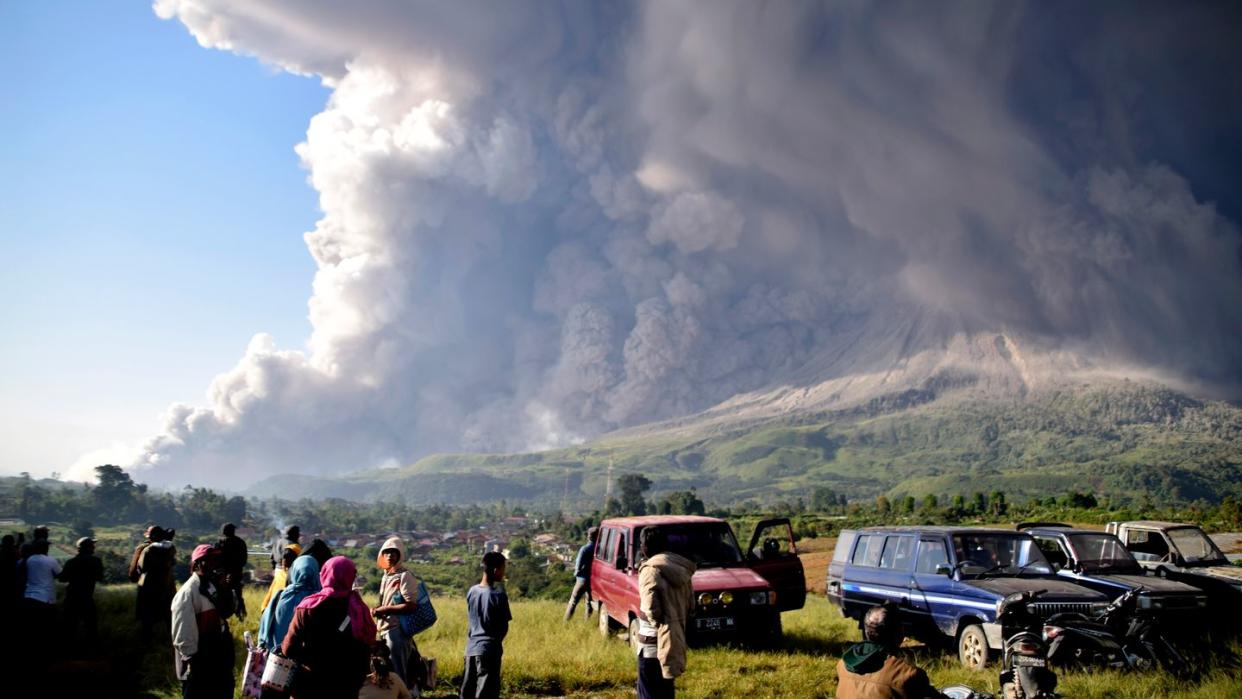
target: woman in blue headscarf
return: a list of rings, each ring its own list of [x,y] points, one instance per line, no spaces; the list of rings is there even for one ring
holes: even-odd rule
[[[287,585],[267,608],[261,620],[259,632],[259,641],[261,646],[270,652],[280,648],[299,604],[307,597],[321,590],[320,569],[319,563],[312,556],[299,556],[289,569]]]

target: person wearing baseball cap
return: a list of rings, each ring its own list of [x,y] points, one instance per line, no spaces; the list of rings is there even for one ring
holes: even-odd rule
[[[77,554],[65,562],[58,579],[67,584],[64,602],[64,618],[70,647],[76,647],[78,625],[83,626],[85,633],[85,641],[88,646],[93,646],[97,640],[97,613],[94,597],[95,586],[103,580],[103,563],[95,554],[95,540],[90,537],[81,537],[76,542]]]
[[[182,684],[183,696],[226,699],[234,695],[234,648],[227,618],[232,612],[231,595],[223,583],[223,557],[218,547],[202,543],[194,549],[191,556],[191,576],[176,593],[171,604],[171,622],[176,674]]]

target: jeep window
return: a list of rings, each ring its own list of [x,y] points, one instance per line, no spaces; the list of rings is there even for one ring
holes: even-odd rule
[[[908,571],[911,567],[914,537],[910,536],[888,536],[880,560],[880,567],[890,569]]]
[[[952,536],[960,572],[964,576],[1040,574],[1052,574],[1052,569],[1033,539],[1028,536],[999,533],[961,534]]]
[[[1186,563],[1198,563],[1203,562],[1224,563],[1227,559],[1207,536],[1198,527],[1181,527],[1170,529],[1167,533],[1173,545],[1182,556]]]
[[[617,550],[615,561],[616,568],[619,570],[624,570],[628,567],[628,563],[626,541],[623,535],[618,537]]]
[[[659,528],[665,532],[670,550],[695,562],[698,568],[725,567],[741,565],[743,561],[742,553],[730,527],[725,522],[681,525],[663,525]],[[641,540],[641,530],[635,532],[636,541]]]
[[[1169,548],[1163,537],[1159,532],[1144,530],[1131,529],[1126,532],[1126,547],[1139,561],[1156,561],[1160,560],[1169,554]]]
[[[843,530],[840,534],[835,547],[833,557],[833,562],[844,562],[849,559],[851,550],[854,542],[857,535],[856,531],[848,530]]]
[[[860,535],[852,560],[853,565],[875,567],[879,565],[882,550],[885,539],[885,535],[873,534],[871,535]]]
[[[947,552],[943,541],[923,539],[920,543],[917,561],[917,573],[934,574],[938,565],[948,564]]]
[[[1068,537],[1079,563],[1083,571],[1102,571],[1107,570],[1116,572],[1127,571],[1139,572],[1141,568],[1134,556],[1114,536],[1105,534],[1075,534]]]
[[[1068,557],[1066,552],[1058,540],[1052,537],[1046,537],[1035,535],[1034,537],[1041,551],[1050,564],[1057,565],[1064,567],[1068,564]]]
[[[611,562],[616,538],[616,530],[609,528],[604,530],[597,551],[597,558],[605,562]]]

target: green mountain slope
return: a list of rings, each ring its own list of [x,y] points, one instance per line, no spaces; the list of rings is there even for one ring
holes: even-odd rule
[[[1062,388],[1016,398],[987,400],[912,390],[880,397],[848,410],[795,414],[729,427],[715,421],[709,430],[683,424],[663,431],[658,427],[606,436],[581,447],[529,454],[450,454],[430,456],[404,468],[365,472],[337,479],[269,478],[251,490],[255,495],[399,499],[413,504],[482,502],[501,499],[558,505],[576,510],[601,504],[609,473],[642,472],[655,482],[655,492],[695,487],[708,501],[724,503],[753,499],[762,502],[808,496],[814,487],[826,485],[852,499],[923,494],[952,495],[1000,489],[1012,497],[1058,494],[1075,489],[1132,500],[1147,492],[1160,501],[1171,499],[1217,501],[1227,494],[1242,495],[1242,409],[1227,403],[1197,400],[1164,387],[1121,381],[1074,389]]]

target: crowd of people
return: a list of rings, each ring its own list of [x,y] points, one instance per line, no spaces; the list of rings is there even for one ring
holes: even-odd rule
[[[262,688],[262,696],[302,699],[351,697],[409,699],[419,695],[432,665],[423,659],[412,636],[436,620],[425,585],[404,566],[402,540],[393,537],[382,545],[376,564],[383,570],[378,606],[369,608],[354,586],[358,573],[354,561],[333,554],[327,543],[317,538],[303,550],[299,529],[291,526],[272,547],[273,579],[262,605],[257,647],[266,654],[288,660],[296,669],[287,688]],[[185,697],[208,699],[234,697],[237,671],[230,619],[244,619],[247,613],[242,589],[249,548],[229,522],[215,543],[197,545],[189,555],[190,577],[177,587],[175,530],[150,525],[130,557],[127,574],[136,587],[135,610],[140,643],[148,645],[161,635],[171,638],[175,673]],[[46,649],[67,644],[91,649],[98,645],[98,616],[94,600],[95,586],[104,580],[104,564],[95,554],[95,539],[84,536],[76,542],[77,554],[62,564],[50,555],[49,529],[37,526],[28,542],[24,533],[3,536],[0,549],[0,617],[16,620],[23,634],[22,642],[3,651],[35,671],[49,655]],[[483,580],[468,592],[469,624],[462,698],[499,697],[501,653],[511,614],[503,586],[506,560],[502,554],[493,551],[482,557]],[[67,583],[59,616],[57,610],[57,581]]]
[[[430,664],[424,660],[413,638],[435,614],[423,583],[404,566],[404,545],[400,538],[390,538],[382,544],[375,564],[383,571],[378,604],[370,609],[354,586],[359,571],[352,559],[333,555],[327,544],[317,539],[303,551],[297,527],[290,527],[271,553],[276,570],[261,610],[257,648],[268,660],[291,669],[280,681],[262,685],[260,696],[304,699],[352,697],[412,699],[429,683]],[[235,690],[234,648],[229,619],[239,614],[232,567],[223,538],[220,543],[198,545],[191,554],[191,578],[179,589],[171,603],[171,630],[177,673],[185,697],[205,698],[232,697]],[[482,556],[483,580],[467,593],[468,621],[466,668],[460,696],[470,699],[498,698],[503,638],[507,635],[510,613],[503,585],[506,561],[502,554],[493,551]]]
[[[413,637],[436,619],[424,585],[404,564],[401,538],[389,538],[381,547],[375,564],[383,571],[378,604],[370,609],[354,587],[358,572],[353,560],[335,555],[319,538],[303,551],[298,527],[291,527],[272,549],[274,576],[261,608],[257,648],[266,656],[283,659],[293,670],[284,686],[264,686],[258,696],[307,699],[347,697],[413,699],[428,685],[430,666],[423,658]],[[232,523],[223,526],[219,542],[195,546],[190,557],[190,578],[178,588],[173,573],[176,564],[175,531],[151,525],[130,558],[129,577],[137,586],[135,611],[142,641],[150,643],[163,624],[172,638],[175,672],[186,698],[203,699],[233,697],[237,672],[230,619],[246,617],[241,580],[249,550]],[[77,554],[62,565],[49,554],[48,529],[37,527],[30,542],[21,534],[4,536],[0,550],[0,615],[18,619],[27,638],[22,647],[38,649],[83,639],[89,647],[99,638],[93,590],[105,574],[91,537],[77,539]],[[695,606],[691,581],[696,564],[671,550],[660,528],[648,528],[641,534],[636,682],[638,699],[672,699],[676,679],[686,670],[687,648],[685,625]],[[940,697],[924,673],[894,652],[901,644],[901,625],[893,611],[879,606],[865,616],[864,641],[849,649],[838,665],[838,697]],[[503,585],[507,560],[494,550],[481,557],[482,578],[466,595],[468,625],[460,699],[499,698],[504,641],[512,618]],[[575,561],[575,585],[564,615],[567,622],[584,596],[587,617],[591,616],[590,567],[598,532],[592,528]],[[56,624],[56,581],[66,582],[62,623]],[[37,669],[37,657],[21,658]]]

